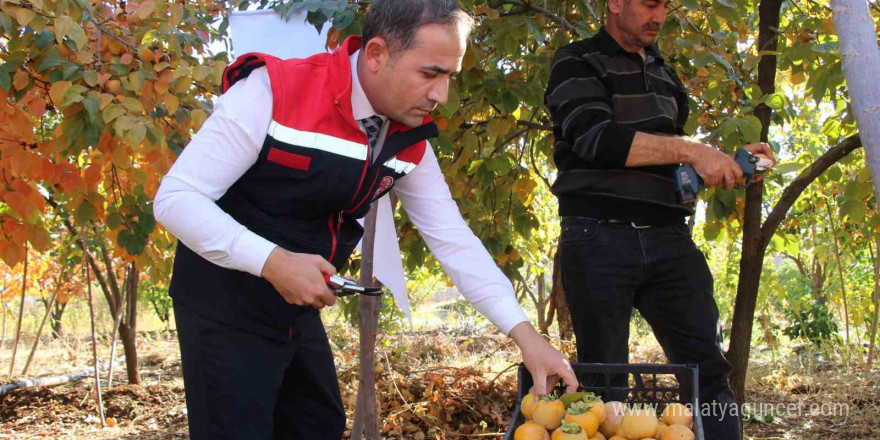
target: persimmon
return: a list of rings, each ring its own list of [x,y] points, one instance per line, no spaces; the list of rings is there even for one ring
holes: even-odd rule
[[[695,435],[690,429],[685,426],[675,424],[677,425],[670,425],[668,428],[660,438],[660,440],[695,440]]]
[[[569,423],[575,423],[580,426],[583,431],[587,434],[587,437],[592,437],[597,433],[600,423],[598,418],[595,413],[591,411],[591,406],[585,402],[580,401],[574,403],[566,410],[566,414],[564,418],[564,422]]]
[[[531,420],[535,409],[540,398],[536,395],[530,393],[523,397],[521,404],[521,412],[526,420]]]
[[[612,437],[607,440],[630,440],[625,437],[618,435],[616,435]]]
[[[624,415],[621,421],[621,426],[619,434],[631,440],[639,440],[655,436],[658,420],[654,412],[645,407],[641,408],[632,408]]]
[[[599,424],[603,423],[606,417],[606,411],[605,404],[602,399],[598,396],[592,393],[588,393],[582,400],[590,406],[590,410],[595,414],[598,420]]]
[[[550,436],[546,430],[535,422],[527,421],[516,429],[514,433],[514,440],[550,440]]]
[[[589,439],[591,440],[607,440],[605,436],[600,432],[597,432],[594,436]]]
[[[670,425],[682,425],[692,429],[693,426],[693,416],[691,410],[685,405],[678,403],[671,403],[663,410],[661,417],[665,424]]]
[[[567,423],[564,420],[559,428],[555,429],[551,437],[551,440],[588,440],[588,436],[581,426],[575,423]]]
[[[554,395],[547,395],[540,399],[534,411],[532,420],[542,426],[549,431],[557,428],[561,425],[566,409],[564,403]]]
[[[662,435],[663,435],[668,428],[668,424],[667,426],[663,421],[664,420],[659,420],[658,423],[656,431],[655,436],[654,435],[655,440],[660,440]]]
[[[604,404],[605,410],[605,420],[600,425],[599,431],[606,437],[611,437],[617,434],[620,429],[620,424],[626,409],[623,403],[618,401],[609,401]]]

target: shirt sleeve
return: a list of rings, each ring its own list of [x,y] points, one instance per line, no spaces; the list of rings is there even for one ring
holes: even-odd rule
[[[252,232],[235,220],[215,203],[257,160],[272,117],[272,93],[267,69],[263,67],[255,70],[246,78],[239,81],[217,100],[213,112],[183,151],[162,181],[154,201],[154,213],[156,220],[188,247],[206,259],[222,267],[244,271],[260,277],[264,263],[276,245]]]
[[[600,75],[598,64],[591,54],[579,55],[567,47],[558,51],[554,58],[544,102],[550,113],[558,143],[563,142],[579,157],[587,161],[608,167],[619,168],[624,167],[636,132],[634,129],[614,121],[610,95]]]
[[[511,284],[494,262],[480,240],[475,236],[460,214],[459,209],[452,197],[433,151],[429,144],[423,158],[411,173],[401,178],[394,186],[394,190],[407,214],[418,230],[435,257],[466,299],[505,334],[509,334],[510,330],[519,323],[528,320],[517,300]]]

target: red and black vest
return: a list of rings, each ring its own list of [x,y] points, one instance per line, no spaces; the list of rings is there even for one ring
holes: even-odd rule
[[[224,73],[223,92],[258,67],[267,66],[273,95],[272,120],[257,161],[217,202],[218,206],[250,230],[289,251],[322,255],[340,270],[363,235],[363,229],[356,220],[368,212],[370,204],[390,190],[396,180],[411,172],[424,156],[428,138],[438,135],[437,126],[427,117],[421,126],[413,128],[391,121],[381,152],[371,164],[372,155],[367,137],[353,117],[351,104],[352,78],[349,56],[360,48],[361,37],[348,37],[337,50],[303,59],[282,60],[268,55],[251,53],[240,56]],[[287,303],[268,281],[246,273],[221,267],[207,261],[179,242],[169,291],[176,300],[186,303],[212,318],[257,331],[268,336],[286,339],[296,308]]]

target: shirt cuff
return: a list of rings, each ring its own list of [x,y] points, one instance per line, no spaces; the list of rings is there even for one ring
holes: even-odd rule
[[[491,309],[485,312],[486,317],[499,328],[503,334],[508,335],[513,328],[520,323],[528,320],[524,311],[515,298],[506,299]]]
[[[598,153],[595,160],[596,164],[609,167],[621,168],[625,166],[632,143],[637,131],[632,128],[612,121],[603,128],[602,132],[597,140],[599,144],[596,150]]]
[[[277,245],[254,233],[246,229],[236,241],[233,247],[233,261],[239,262],[240,269],[253,275],[260,277],[264,266],[271,252]]]

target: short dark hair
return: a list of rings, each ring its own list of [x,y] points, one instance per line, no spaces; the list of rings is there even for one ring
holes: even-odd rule
[[[362,47],[365,47],[368,41],[375,37],[382,37],[386,42],[392,55],[411,48],[415,41],[415,33],[419,27],[430,24],[444,24],[457,25],[459,31],[465,35],[469,34],[473,25],[473,18],[462,9],[455,0],[375,0],[370,6],[362,33]]]

